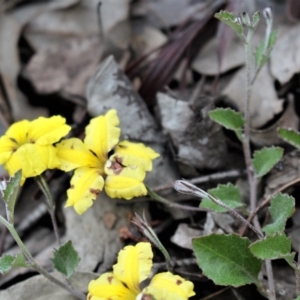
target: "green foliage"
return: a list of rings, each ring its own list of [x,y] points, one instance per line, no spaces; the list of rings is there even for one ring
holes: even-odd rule
[[[278,133],[278,134],[283,140],[292,145],[300,150],[300,133],[297,131],[293,129],[291,129],[279,128]]]
[[[261,41],[259,45],[256,49],[254,56],[255,56],[255,62],[257,70],[258,68],[260,69],[264,66],[268,59],[269,59],[272,48],[273,48],[277,38],[277,31],[272,31],[270,35],[271,36],[266,37]]]
[[[264,148],[260,150],[254,152],[253,165],[256,173],[256,177],[261,177],[268,173],[275,165],[281,158],[283,154],[283,149],[279,147],[271,147],[267,148]]]
[[[249,249],[250,241],[248,238],[243,238],[235,234],[225,235],[212,234],[212,235],[200,237],[193,240],[193,249],[199,265],[205,275],[219,285],[230,285],[235,287],[253,283],[258,284],[258,274],[261,268],[262,261],[253,256]]]
[[[252,21],[251,25],[253,29],[255,29],[259,23],[260,19],[260,11],[259,13],[258,11],[254,13],[252,17]]]
[[[294,269],[296,270],[297,267],[295,263],[295,252],[291,252],[293,253],[290,253],[283,257],[288,264]]]
[[[19,252],[16,256],[8,255],[10,254],[3,255],[0,259],[0,273],[3,274],[7,273],[8,272],[13,268],[20,267],[27,267],[25,260],[22,254],[20,253]]]
[[[240,113],[233,110],[229,108],[223,109],[225,108],[218,108],[214,110],[213,110],[208,113],[210,118],[214,121],[218,123],[227,129],[235,131],[238,136],[240,137],[241,132],[245,122],[243,117]]]
[[[271,201],[271,205],[269,209],[271,217],[272,217],[273,223],[266,225],[263,229],[264,232],[268,235],[273,235],[277,233],[278,232],[283,232],[285,227],[286,222],[289,217],[291,217],[294,212],[295,208],[295,202],[294,198],[286,194],[283,194],[279,193],[272,197]]]
[[[22,175],[21,169],[15,173],[15,174],[7,184],[6,189],[2,192],[4,193],[3,200],[5,201],[9,215],[9,219],[10,223],[13,223],[14,214],[14,210],[18,192]]]
[[[271,236],[271,235],[266,236],[263,240],[259,240],[252,244],[249,248],[253,255],[260,259],[268,259],[272,260],[281,258],[285,258],[285,256],[290,254],[291,250],[291,240],[283,233],[278,233],[276,234]]]
[[[245,40],[245,38],[243,32],[244,30],[241,22],[239,21],[240,19],[236,17],[233,13],[226,11],[220,11],[220,12],[215,14],[215,18],[219,19],[219,20],[227,25],[234,30],[239,37],[244,40]]]
[[[54,249],[54,257],[52,261],[56,270],[63,274],[68,278],[73,274],[80,260],[80,259],[77,252],[74,248],[71,241],[69,241],[58,249]]]
[[[229,184],[219,184],[216,188],[208,190],[208,193],[212,195],[220,200],[233,209],[244,205],[241,202],[241,197],[239,189],[231,183],[227,183]],[[217,212],[224,212],[228,211],[225,208],[221,207],[208,198],[204,198],[199,206],[203,208],[211,209]]]

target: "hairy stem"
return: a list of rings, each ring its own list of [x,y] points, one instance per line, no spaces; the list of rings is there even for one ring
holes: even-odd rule
[[[255,211],[257,200],[257,184],[254,172],[254,170],[251,158],[250,137],[250,102],[252,91],[253,84],[251,80],[253,69],[252,46],[253,29],[249,28],[245,44],[246,64],[246,93],[244,103],[244,115],[245,123],[244,128],[243,143],[243,148],[248,179],[250,190],[250,204],[251,212]]]
[[[170,207],[172,207],[184,210],[191,211],[208,211],[207,209],[196,207],[184,205],[179,204],[172,202],[169,200],[163,197],[162,197],[156,193],[151,189],[148,187],[147,186],[148,195],[149,197]]]
[[[55,215],[55,202],[54,202],[48,185],[44,178],[40,175],[38,176],[36,176],[35,179],[39,187],[43,193],[46,199],[46,202],[47,206],[51,219],[53,226],[54,231],[58,244],[61,245],[61,242],[58,227]]]

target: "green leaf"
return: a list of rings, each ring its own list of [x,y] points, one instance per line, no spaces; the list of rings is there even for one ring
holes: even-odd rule
[[[291,217],[295,210],[295,202],[294,198],[286,194],[283,194],[279,193],[277,194],[271,198],[271,205],[269,209],[271,217],[272,217],[273,223],[266,225],[263,229],[264,232],[268,235],[273,235],[278,232],[282,232],[284,231],[286,222],[289,217]]]
[[[256,177],[261,177],[268,173],[279,161],[281,158],[283,154],[283,149],[279,147],[271,147],[267,148],[264,148],[260,150],[254,152],[253,165],[256,173]]]
[[[233,110],[229,108],[223,109],[225,108],[218,108],[214,110],[213,110],[208,113],[211,119],[216,122],[218,123],[227,129],[235,131],[240,131],[243,127],[245,122],[243,117],[240,113]]]
[[[297,131],[293,129],[291,129],[279,128],[278,133],[278,134],[283,140],[297,148],[300,149],[300,133]]]
[[[55,258],[51,259],[53,263],[56,270],[63,274],[68,278],[73,274],[80,260],[80,259],[77,252],[74,248],[71,241],[69,241],[58,249],[54,249],[54,257]]]
[[[286,258],[284,257],[291,253],[291,240],[283,233],[278,233],[276,234],[271,236],[271,235],[266,236],[263,240],[259,240],[250,245],[249,249],[253,254],[255,256],[258,258],[263,260],[268,259],[272,260],[282,258]]]
[[[266,39],[265,37],[260,43],[258,47],[256,49],[255,54],[254,52],[255,60],[256,68],[258,68],[262,67],[263,63],[262,65],[263,57],[265,56],[264,54]]]
[[[283,257],[290,266],[291,266],[295,271],[297,267],[295,261],[295,254],[297,253],[293,252],[291,253],[290,253],[284,257]]]
[[[218,285],[230,285],[236,287],[252,283],[259,284],[258,275],[262,265],[262,261],[253,256],[249,249],[250,241],[248,238],[239,236],[234,234],[229,235],[217,234],[213,234],[211,235],[198,238],[192,240],[193,249],[199,265],[205,275],[212,280]]]
[[[22,254],[20,253],[19,253],[15,256],[14,256],[7,254],[0,257],[0,273],[3,274],[7,273],[8,272],[13,268],[18,267],[27,267],[25,260]]]
[[[15,174],[8,183],[7,181],[6,183],[6,187],[3,191],[4,197],[3,195],[3,200],[5,201],[9,215],[9,222],[13,224],[14,217],[14,213],[15,205],[20,185],[22,174],[21,170],[20,170],[15,173]]]
[[[256,49],[254,56],[255,56],[256,68],[262,68],[268,60],[270,56],[271,52],[272,49],[276,41],[277,36],[277,32],[276,31],[272,31],[270,34],[268,42],[265,37]],[[265,47],[265,44],[268,43],[267,47]]]
[[[243,206],[239,189],[231,183],[227,183],[229,184],[219,184],[216,188],[208,190],[208,193],[212,195],[220,200],[229,206],[230,208],[235,209],[235,208]],[[221,207],[216,204],[211,200],[208,198],[204,198],[199,206],[203,208],[211,209],[217,212],[224,212],[228,211],[225,208]]]
[[[295,300],[300,300],[300,296],[296,297],[298,298],[292,299]]]
[[[260,11],[259,13],[258,11],[254,13],[252,17],[252,21],[251,24],[253,29],[254,29],[258,26],[260,19]]]
[[[274,46],[276,42],[277,38],[277,31],[275,30],[274,29],[271,33],[269,38],[268,49],[271,50]]]
[[[220,12],[215,14],[215,18],[219,19],[219,20],[227,25],[233,29],[240,38],[245,41],[245,37],[243,33],[244,30],[242,25],[238,20],[234,14],[227,11],[220,11]]]

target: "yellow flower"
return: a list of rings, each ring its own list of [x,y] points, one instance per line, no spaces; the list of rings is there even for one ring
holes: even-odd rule
[[[58,141],[70,131],[70,126],[66,125],[64,117],[58,116],[52,116],[54,117],[47,118],[41,117],[32,121],[25,120],[17,122],[10,126],[5,135],[0,138],[0,164],[4,164],[5,168],[12,177],[18,170],[22,170],[22,179],[21,184],[23,184],[26,178],[38,176],[47,169],[52,169],[60,167],[60,162],[56,155],[56,149],[52,144]]]
[[[89,292],[87,296],[87,300],[138,300],[145,299],[148,295],[147,299],[164,300],[185,300],[195,295],[193,288],[193,283],[169,272],[160,273],[154,276],[148,286],[142,290],[140,287],[140,283],[149,277],[151,271],[153,254],[150,243],[142,243],[137,244],[136,246],[128,246],[119,252],[118,260],[117,264],[113,266],[113,272],[103,274],[96,280],[92,280],[89,284],[88,288]]]
[[[146,175],[146,171],[152,171],[152,160],[160,155],[153,150],[140,143],[134,143],[127,141],[123,141],[118,144],[120,135],[119,122],[116,110],[109,110],[104,116],[100,116],[92,119],[86,129],[86,135],[83,142],[79,139],[75,138],[67,139],[56,145],[57,149],[57,155],[61,161],[61,170],[68,171],[75,170],[74,174],[71,180],[71,188],[67,191],[68,199],[65,207],[74,206],[75,211],[79,214],[84,213],[88,208],[92,206],[93,201],[102,190],[104,186],[107,194],[112,198],[124,198],[128,200],[138,196],[146,195],[147,191],[143,181]],[[114,148],[114,153],[110,155],[109,154]]]

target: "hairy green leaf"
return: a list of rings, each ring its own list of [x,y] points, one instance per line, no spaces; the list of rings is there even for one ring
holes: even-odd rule
[[[297,131],[293,129],[279,128],[278,133],[278,134],[283,140],[297,148],[300,149],[300,133]]]
[[[263,260],[268,259],[272,260],[281,258],[285,258],[286,255],[290,254],[291,250],[291,240],[283,233],[278,233],[274,235],[269,235],[264,238],[265,239],[259,240],[250,245],[249,249],[253,254],[255,256],[258,258]]]
[[[199,238],[193,239],[193,249],[199,265],[205,275],[212,280],[218,285],[230,285],[235,287],[253,283],[258,284],[258,274],[261,268],[262,261],[253,256],[249,249],[250,241],[248,238],[239,236],[234,234],[227,235],[219,234],[213,234],[208,236],[204,236]]]
[[[258,11],[254,13],[252,17],[252,21],[251,24],[253,29],[254,29],[258,26],[260,19],[260,11],[259,13]]]
[[[9,215],[9,222],[13,224],[14,217],[14,213],[15,205],[20,185],[22,174],[21,170],[20,170],[15,173],[15,175],[7,182],[5,182],[6,186],[6,187],[3,191],[4,196],[3,197],[4,200],[6,204]]]
[[[234,30],[239,37],[243,40],[245,41],[245,37],[243,33],[244,30],[242,25],[239,21],[239,18],[235,18],[237,17],[232,13],[227,11],[220,11],[220,12],[215,14],[215,18],[219,19],[219,20],[227,25]]]
[[[69,241],[58,249],[54,249],[54,257],[55,258],[51,259],[53,263],[56,270],[63,274],[68,278],[73,274],[80,260],[80,259],[77,252],[74,248],[71,241]]]
[[[18,253],[18,254],[14,256],[7,254],[0,257],[0,273],[3,274],[7,273],[8,272],[13,268],[18,267],[25,267],[27,266],[24,258],[22,254],[20,253]]]
[[[281,158],[283,154],[283,149],[279,147],[271,147],[267,148],[264,148],[260,150],[254,152],[253,165],[256,173],[256,177],[261,177],[268,173],[279,161]]]
[[[259,69],[257,68],[261,69],[265,64],[268,60],[270,56],[272,50],[276,41],[277,36],[277,32],[276,31],[272,31],[269,37],[269,38],[268,42],[265,37],[262,41],[261,41],[254,54],[255,58],[256,68]],[[268,43],[268,45],[267,46],[264,44]]]
[[[271,198],[271,205],[269,209],[272,219],[273,223],[266,225],[263,229],[264,232],[268,235],[273,235],[278,232],[282,232],[284,231],[286,222],[289,217],[291,217],[295,210],[295,202],[294,198],[286,194],[284,194],[278,193]]]
[[[223,109],[225,108],[218,108],[214,110],[213,110],[208,113],[211,119],[216,122],[218,123],[227,129],[235,131],[241,130],[243,128],[244,124],[244,119],[242,115],[240,113],[229,108]]]
[[[233,209],[243,206],[239,189],[231,183],[227,183],[229,184],[219,184],[216,188],[208,190],[208,193],[212,195],[220,200]],[[204,198],[199,206],[203,208],[211,209],[217,212],[224,212],[228,211],[225,208],[221,207],[216,204],[211,200],[208,198]]]

